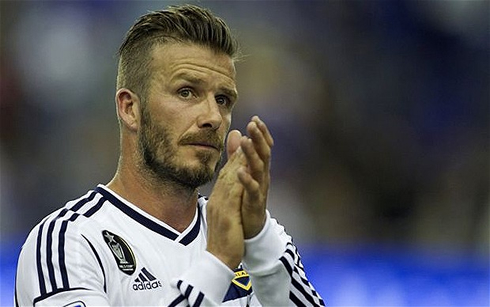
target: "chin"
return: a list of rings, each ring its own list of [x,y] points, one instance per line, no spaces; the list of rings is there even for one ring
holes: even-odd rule
[[[194,161],[186,163],[184,167],[188,169],[191,173],[192,172],[203,174],[205,173],[214,174],[215,173],[220,160],[216,159],[212,159],[210,160],[204,161],[201,159],[195,159]]]
[[[202,164],[199,166],[192,168],[195,173],[206,174],[211,178],[213,178],[217,170],[217,163],[209,163],[205,164]]]
[[[217,154],[202,153],[198,153],[197,155],[196,153],[196,158],[197,158],[195,162],[204,167],[208,168],[212,171],[214,171],[220,160],[220,156]]]

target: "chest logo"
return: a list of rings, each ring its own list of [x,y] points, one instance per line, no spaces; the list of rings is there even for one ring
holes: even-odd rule
[[[144,267],[143,267],[134,282],[132,286],[133,290],[137,291],[142,290],[152,290],[157,288],[162,287],[162,284],[160,280],[159,280],[154,276]]]
[[[102,233],[104,240],[108,246],[112,253],[120,270],[127,275],[131,275],[135,272],[136,268],[136,261],[133,252],[130,247],[125,240],[118,236],[106,230],[103,230]]]

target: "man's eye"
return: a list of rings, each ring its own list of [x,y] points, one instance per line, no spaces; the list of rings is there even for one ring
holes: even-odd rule
[[[214,99],[216,99],[217,104],[226,106],[231,104],[231,100],[228,97],[224,96],[218,96]]]
[[[180,89],[178,93],[180,97],[187,99],[192,97],[193,95],[193,93],[191,89],[190,89],[184,88],[186,89]]]

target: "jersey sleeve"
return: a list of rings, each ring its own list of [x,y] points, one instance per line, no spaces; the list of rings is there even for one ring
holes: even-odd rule
[[[15,300],[16,306],[96,306],[109,305],[108,299],[104,291],[105,283],[105,276],[100,262],[89,241],[79,234],[71,232],[63,232],[63,228],[51,227],[47,223],[38,225],[30,234],[22,248],[19,258],[16,277]]]
[[[243,263],[246,270],[250,274],[254,291],[254,299],[258,300],[260,305],[267,306],[324,306],[324,301],[314,288],[307,278],[305,272],[299,253],[290,236],[284,231],[284,227],[278,224],[276,220],[270,217],[269,211],[267,213],[268,218],[263,230],[255,237],[245,241],[245,255],[243,259]]]
[[[165,306],[216,306],[220,305],[234,276],[235,273],[209,252],[205,251],[201,258],[194,263],[191,267],[178,278],[174,279],[171,284],[174,291],[171,295],[163,300],[160,305]]]

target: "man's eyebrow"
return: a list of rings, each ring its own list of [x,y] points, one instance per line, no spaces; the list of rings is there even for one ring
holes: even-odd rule
[[[200,85],[206,82],[200,78],[199,77],[194,75],[187,72],[181,72],[172,76],[171,80],[182,79],[187,81],[193,84]],[[236,90],[232,88],[226,87],[220,87],[219,90],[221,92],[235,100],[239,99],[238,98],[238,94]]]
[[[234,101],[238,100],[238,94],[236,90],[228,88],[220,88],[220,91],[224,93],[226,96],[231,97]]]
[[[205,82],[200,78],[186,72],[182,72],[172,76],[171,80],[179,79],[183,79],[192,83],[197,84],[201,84]]]

